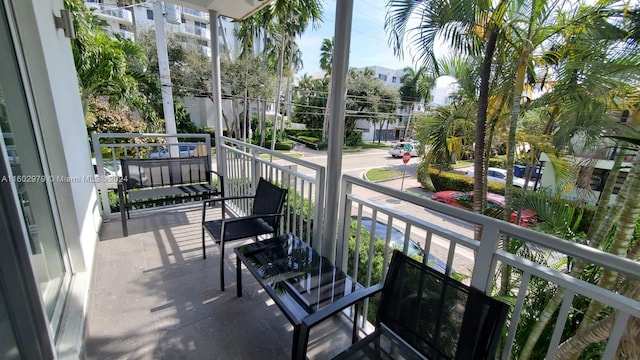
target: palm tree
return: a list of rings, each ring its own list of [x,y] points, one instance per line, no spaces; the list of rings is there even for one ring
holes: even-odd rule
[[[291,49],[290,44],[294,42],[296,37],[304,32],[310,21],[314,27],[318,26],[321,19],[322,11],[322,6],[320,0],[276,0],[268,9],[271,20],[276,22],[281,30],[280,45],[277,69],[278,73],[275,100],[274,128],[271,147],[274,151],[276,142],[277,118],[279,113],[281,82],[284,64],[285,49]],[[284,130],[284,117],[280,128]],[[292,68],[289,62],[287,69]]]
[[[559,74],[552,93],[540,100],[541,106],[550,107],[552,115],[546,127],[549,135],[553,129],[556,148],[573,150],[571,144],[566,141],[578,133],[588,141],[599,140],[604,129],[611,133],[611,122],[603,122],[607,117],[606,113],[616,103],[611,101],[621,94],[628,94],[626,104],[638,103],[632,99],[638,91],[624,82],[638,78],[638,50],[619,45],[621,40],[629,38],[628,33],[616,28],[606,20],[606,16],[616,17],[622,10],[616,11],[615,4],[603,3],[596,7],[584,7],[574,17],[583,19],[575,28],[568,27],[561,36],[567,41],[561,46],[557,46],[546,55],[553,60],[554,68],[553,72]],[[617,205],[609,207],[609,198],[616,178],[615,167],[610,175],[597,210],[586,237],[591,246],[598,247],[606,238],[612,224],[621,222],[619,210],[623,208],[624,194],[616,199]],[[543,330],[552,318],[565,292],[559,292],[551,299],[537,321],[522,351],[521,358],[526,359],[531,356],[535,344]],[[563,345],[563,353],[567,354],[579,352],[584,347],[584,343],[574,339],[584,339],[584,333],[591,323],[592,313],[597,309],[592,307],[581,324],[581,330]],[[578,277],[586,264],[578,261],[572,268],[571,274]],[[610,278],[606,281],[602,281],[598,284],[605,288],[610,288],[621,281]],[[618,251],[627,245],[619,242],[615,247]],[[609,52],[613,48],[620,49],[620,53]],[[620,236],[617,241],[624,241],[624,236]],[[635,222],[631,217],[624,220]],[[621,228],[628,228],[627,224],[621,225]]]
[[[333,54],[334,46],[334,42],[333,38],[331,39],[325,38],[322,42],[321,49],[320,64],[320,68],[325,72],[325,76],[329,76],[329,81],[327,98],[327,102],[324,111],[324,117],[322,135],[322,141],[324,142],[327,140],[328,134],[330,101],[331,82],[330,78],[332,67]]]
[[[436,77],[425,67],[421,67],[417,72],[411,67],[406,67],[403,71],[404,73],[400,80],[402,85],[399,90],[401,100],[409,109],[409,113],[404,133],[404,137],[407,138],[410,124],[413,113],[414,104],[422,99],[428,102],[431,97],[431,90],[435,84]]]
[[[146,71],[146,58],[143,48],[129,40],[111,38],[101,26],[100,22],[80,0],[65,0],[65,7],[72,13],[76,37],[72,42],[72,50],[81,93],[82,106],[86,117],[88,110],[89,101],[98,97],[106,97],[112,105],[137,108],[151,127],[156,122],[157,116],[149,105],[149,99],[160,93],[159,87],[154,85],[156,83]],[[145,89],[151,93],[144,94],[141,89]]]
[[[485,194],[484,190],[485,178],[484,165],[487,112],[489,101],[489,86],[493,59],[502,21],[500,17],[505,11],[508,0],[500,0],[494,7],[492,1],[472,0],[457,0],[434,3],[428,0],[417,1],[389,0],[385,24],[390,43],[397,55],[402,56],[405,43],[405,38],[409,37],[410,42],[418,52],[417,60],[421,61],[423,65],[438,70],[434,52],[437,38],[440,37],[453,48],[453,52],[479,57],[484,49],[483,61],[479,71],[480,79],[475,137],[474,174],[474,199],[473,210],[478,213],[482,211]],[[420,22],[409,29],[410,21],[415,18],[419,18]],[[480,228],[476,228],[476,238],[480,239]]]

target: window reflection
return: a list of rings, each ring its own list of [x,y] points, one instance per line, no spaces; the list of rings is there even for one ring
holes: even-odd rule
[[[31,264],[50,323],[55,328],[59,317],[57,311],[67,273],[51,206],[56,202],[51,201],[51,186],[44,180],[48,178],[44,171],[38,149],[38,136],[34,126],[25,91],[20,78],[20,70],[16,63],[14,50],[10,45],[8,50],[0,54],[0,63],[4,63],[0,70],[0,129],[2,134],[0,146],[10,166],[10,173],[2,176],[0,185],[13,187],[15,194],[16,205],[22,215],[23,227],[31,254]],[[3,25],[0,29],[0,41],[8,38],[7,27]]]

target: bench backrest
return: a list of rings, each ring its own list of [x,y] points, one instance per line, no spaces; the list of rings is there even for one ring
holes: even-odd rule
[[[203,156],[201,157],[169,158],[155,159],[122,159],[121,161],[123,178],[127,189],[161,187],[187,184],[210,183],[211,179],[211,165],[209,157]]]
[[[377,315],[377,324],[382,323],[429,359],[488,359],[493,357],[506,320],[508,305],[490,297],[478,290],[465,285],[437,271],[410,258],[399,251],[395,250],[384,285]]]

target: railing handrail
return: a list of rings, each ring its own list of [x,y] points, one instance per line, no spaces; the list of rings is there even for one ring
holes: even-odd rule
[[[490,224],[498,229],[503,234],[521,239],[540,245],[548,249],[558,251],[564,254],[584,260],[588,260],[593,263],[640,280],[640,263],[627,258],[604,252],[586,245],[575,243],[547,234],[535,231],[500,220],[487,217],[483,215],[460,209],[428,199],[421,198],[349,175],[343,175],[345,180],[362,187],[387,194],[398,199],[416,204],[449,216],[456,217],[475,224]]]

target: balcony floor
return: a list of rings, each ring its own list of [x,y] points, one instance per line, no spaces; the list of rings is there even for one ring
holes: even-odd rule
[[[199,205],[187,205],[133,213],[129,222],[129,237],[122,238],[120,220],[114,220],[104,223],[101,232],[101,241],[97,244],[85,333],[84,354],[87,359],[282,359],[290,358],[293,327],[247,270],[243,268],[243,298],[235,297],[235,256],[232,249],[243,241],[232,243],[224,255],[226,291],[219,291],[218,271],[220,258],[219,248],[207,237],[207,259],[202,259],[201,242],[201,209]],[[308,356],[312,360],[329,358],[348,346],[350,328],[341,319],[335,318],[312,331]]]

